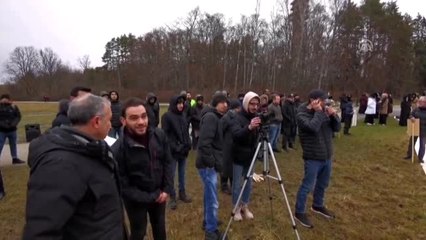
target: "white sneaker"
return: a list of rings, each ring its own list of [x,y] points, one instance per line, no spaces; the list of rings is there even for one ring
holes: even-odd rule
[[[244,216],[244,218],[249,219],[253,219],[254,217],[253,213],[250,211],[247,204],[244,204],[241,209],[242,212]]]
[[[241,207],[238,207],[236,210],[235,215],[234,213],[233,220],[236,221],[242,221],[243,218],[241,214]]]

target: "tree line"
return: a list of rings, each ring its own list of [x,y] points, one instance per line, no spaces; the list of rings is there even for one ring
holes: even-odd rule
[[[74,69],[63,64],[59,56],[49,48],[38,50],[30,46],[16,48],[10,55],[4,69],[10,78],[8,88],[11,93],[19,98],[30,99],[46,95],[55,99],[67,96],[69,88],[78,84],[89,86],[96,91],[114,89],[125,95],[141,96],[150,91],[158,93],[161,98],[184,89],[208,95],[219,89],[225,89],[235,96],[241,91],[266,89],[283,93],[296,92],[303,94],[313,88],[323,88],[336,95],[343,92],[359,95],[363,92],[387,91],[396,96],[423,89],[426,85],[426,18],[420,15],[414,17],[401,14],[396,2],[383,3],[378,0],[365,0],[358,6],[349,0],[328,0],[327,4],[317,0],[279,0],[269,20],[259,18],[259,5],[251,16],[243,16],[236,24],[229,21],[221,13],[209,14],[195,8],[184,18],[171,26],[160,27],[138,37],[130,33],[115,37],[106,43],[103,57],[104,67],[91,68],[88,55],[79,59],[80,69]]]

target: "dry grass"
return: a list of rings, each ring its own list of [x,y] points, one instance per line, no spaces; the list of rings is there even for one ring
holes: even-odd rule
[[[298,225],[297,229],[303,239],[426,239],[424,228],[426,224],[426,187],[424,183],[426,176],[418,164],[412,164],[402,158],[405,154],[408,139],[405,134],[405,129],[397,126],[391,118],[387,127],[377,126],[360,126],[352,129],[353,136],[337,136],[335,140],[335,155],[332,180],[326,196],[326,205],[336,213],[337,219],[330,221],[309,213],[316,228],[306,229]],[[278,183],[272,180],[272,202],[269,198],[267,182],[254,184],[251,205],[256,219],[232,224],[229,236],[232,240],[245,239],[295,239],[288,212],[283,200],[283,196]],[[202,204],[203,191],[200,178],[195,167],[195,155],[191,152],[187,169],[187,190],[193,199],[193,203],[185,204],[180,202],[176,211],[167,210],[167,227],[169,239],[204,239],[201,225],[203,213]],[[19,167],[5,167],[3,170],[8,196],[0,202],[0,239],[20,239],[23,225],[26,189],[28,170],[25,166]],[[303,174],[303,162],[300,147],[296,151],[276,154],[277,160],[292,210],[294,212],[295,195]],[[225,226],[229,220],[231,209],[230,196],[219,193],[220,206],[219,215]],[[257,173],[263,169],[257,164]],[[311,202],[311,197],[308,201],[308,207]],[[271,214],[271,202],[273,210]]]

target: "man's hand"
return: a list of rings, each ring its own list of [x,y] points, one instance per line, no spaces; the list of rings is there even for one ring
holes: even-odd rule
[[[255,182],[259,182],[264,181],[264,178],[260,175],[255,173],[254,172],[252,177]]]
[[[261,123],[261,119],[258,117],[254,117],[256,118],[251,119],[251,121],[248,127],[249,130],[251,130],[255,129],[259,127]]]
[[[329,116],[333,116],[337,114],[336,110],[334,108],[327,106],[325,109],[326,115]]]
[[[310,103],[311,107],[314,111],[322,111],[323,109],[321,105],[322,101],[320,99],[316,99],[314,100]]]
[[[156,200],[156,202],[162,204],[160,203],[165,203],[167,200],[169,195],[167,193],[163,192],[161,192],[159,196]]]

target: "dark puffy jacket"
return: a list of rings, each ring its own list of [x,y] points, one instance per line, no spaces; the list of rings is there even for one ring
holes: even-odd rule
[[[122,106],[121,108],[121,104],[118,99],[117,101],[112,101],[111,104],[112,117],[111,120],[111,126],[114,128],[118,128],[122,126],[121,119],[120,121]]]
[[[61,127],[50,130],[45,134],[30,143],[28,161],[30,168],[30,175],[28,185],[26,212],[26,223],[24,228],[23,239],[33,240],[38,239],[74,239],[78,240],[91,239],[109,239],[120,240],[125,238],[123,225],[124,219],[120,194],[117,166],[107,144],[103,141],[96,141],[69,127]]]
[[[15,131],[17,130],[17,126],[21,119],[21,115],[18,107],[15,105],[8,103],[0,103],[0,132],[10,132]]]
[[[248,127],[252,118],[256,117],[254,114],[250,114],[243,109],[241,112],[237,113],[235,119],[234,124],[232,128],[233,142],[233,148],[232,155],[234,162],[239,165],[248,166],[251,162],[254,156],[258,139],[258,130],[249,130]]]
[[[229,110],[220,120],[222,126],[223,136],[223,175],[225,176],[232,177],[233,173],[232,172],[233,166],[232,168],[233,160],[232,152],[233,146],[233,141],[232,128],[235,124],[235,118],[237,113],[233,110]]]
[[[200,125],[200,133],[198,143],[198,153],[196,161],[196,166],[198,169],[205,168],[215,168],[217,172],[222,172],[223,154],[222,156],[223,138],[223,134],[222,127],[220,121],[222,115],[215,110],[214,108],[206,107],[202,113]]]
[[[324,111],[316,111],[307,108],[308,103],[304,103],[299,107],[297,115],[297,121],[299,129],[299,136],[303,151],[303,160],[317,160],[321,161],[330,160],[333,154],[332,138],[333,132],[337,132],[340,131],[340,120],[337,115],[328,117]]]
[[[155,94],[151,92],[147,94],[146,99],[147,112],[149,120],[148,122],[149,126],[154,127],[158,127],[159,123],[159,119],[160,107]],[[151,100],[154,100],[153,104],[152,102],[151,104]]]
[[[297,125],[296,117],[297,111],[297,109],[294,102],[293,102],[286,100],[283,105],[282,108],[283,121],[282,124],[282,132],[286,134],[286,135],[290,135],[292,133],[292,129],[294,129]]]
[[[112,150],[119,166],[119,171],[121,179],[123,198],[127,201],[131,201],[141,203],[154,203],[162,191],[170,194],[172,187],[172,160],[166,138],[165,134],[161,129],[155,128],[148,128],[148,148],[134,141],[128,134],[126,130],[123,131],[123,137],[119,138],[112,146]]]
[[[171,153],[175,160],[181,159],[187,157],[191,146],[189,134],[188,129],[188,123],[183,114],[183,112],[178,111],[177,107],[177,103],[179,99],[183,99],[183,96],[176,96],[171,99],[169,104],[169,108],[167,112],[163,114],[161,121],[162,128],[167,136],[170,148]]]

